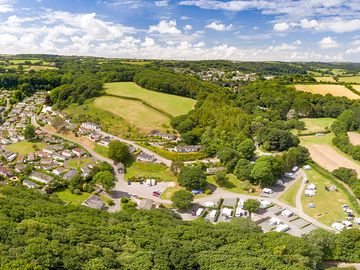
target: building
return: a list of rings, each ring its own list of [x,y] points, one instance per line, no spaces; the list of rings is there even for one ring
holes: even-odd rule
[[[138,207],[139,209],[148,210],[152,209],[153,207],[154,209],[154,201],[150,199],[143,199],[139,202]]]
[[[23,182],[22,182],[24,186],[26,186],[28,188],[33,188],[31,189],[35,188],[37,188],[40,186],[35,183],[31,181],[27,180],[23,180]]]
[[[152,155],[146,153],[142,151],[141,151],[137,157],[137,161],[146,162],[155,163],[157,161],[155,157]]]
[[[74,169],[71,169],[63,175],[63,178],[66,180],[70,180],[78,174],[78,171]]]
[[[159,132],[158,130],[153,130],[150,134],[150,136],[157,137],[171,141],[175,141],[177,138],[174,134],[166,133]]]
[[[207,168],[206,171],[207,174],[215,174],[217,172],[224,171],[225,168],[223,167],[213,167],[211,168]]]
[[[95,209],[103,209],[105,205],[105,203],[101,200],[99,196],[95,195],[91,195],[90,197],[83,202],[81,204],[88,207]]]
[[[75,148],[73,150],[72,148],[72,152],[78,157],[82,157],[80,156],[84,155],[85,152],[80,148]]]
[[[11,170],[3,166],[0,166],[0,175],[4,176],[5,177],[11,177],[13,174]]]
[[[101,129],[99,125],[95,123],[89,122],[85,122],[81,124],[81,128],[84,128],[90,130],[99,130]]]
[[[32,172],[29,177],[31,178],[29,179],[32,179],[36,181],[38,181],[42,183],[48,184],[52,182],[53,181],[53,177],[50,176],[40,172]]]
[[[199,152],[201,150],[201,146],[199,145],[191,145],[187,146],[175,146],[173,149],[174,152],[183,153],[195,152]]]

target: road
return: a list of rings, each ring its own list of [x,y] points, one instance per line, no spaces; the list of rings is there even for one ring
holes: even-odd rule
[[[152,196],[152,192],[156,190],[162,191],[171,183],[167,182],[162,182],[152,187],[148,187],[144,184],[136,183],[134,182],[128,185],[124,178],[124,174],[117,173],[117,169],[112,160],[102,156],[90,149],[86,145],[73,141],[72,142],[80,145],[96,158],[102,161],[107,162],[112,165],[116,174],[117,181],[110,195],[114,201],[115,205],[109,209],[109,212],[117,212],[120,208],[120,201],[121,197],[128,197],[135,194],[140,197],[154,200],[156,203],[171,204],[171,200],[163,200],[157,197]],[[321,223],[303,212],[302,209],[292,207],[280,201],[276,198],[265,198],[261,197],[234,193],[218,187],[211,195],[204,197],[195,199],[194,202],[201,204],[208,201],[216,201],[220,198],[230,198],[237,197],[245,199],[260,199],[267,200],[284,208],[288,209],[300,217],[310,222],[316,226],[328,230],[333,230],[332,228]],[[71,141],[70,139],[55,132],[51,132],[38,125],[35,116],[30,119],[33,125],[50,134],[62,137],[67,140]],[[143,148],[134,143],[134,142],[122,139],[115,136],[115,138],[125,143],[131,144],[135,147]],[[108,133],[103,133],[104,135]]]
[[[304,191],[305,185],[307,180],[307,176],[305,172],[303,172],[304,174],[302,181],[301,179],[301,184],[297,192],[296,197],[296,208],[300,210],[302,212],[303,212],[303,208],[301,200],[301,197]]]

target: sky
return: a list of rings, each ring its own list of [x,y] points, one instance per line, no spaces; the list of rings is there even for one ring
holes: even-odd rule
[[[284,61],[323,61],[330,62],[343,61],[360,62],[360,0],[0,0],[0,54],[39,53],[66,55],[82,55],[121,58],[193,60],[214,59],[265,61],[275,60]]]

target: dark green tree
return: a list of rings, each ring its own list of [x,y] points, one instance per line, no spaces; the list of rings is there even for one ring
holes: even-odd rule
[[[190,191],[184,190],[177,190],[173,195],[171,199],[173,207],[176,208],[178,208],[180,210],[186,210],[190,208],[191,208],[192,202],[194,198],[194,196]]]
[[[117,140],[114,140],[110,142],[109,146],[109,150],[108,154],[110,158],[116,162],[120,162],[126,164],[128,164],[131,160],[131,155],[128,146],[124,143],[121,142]]]
[[[206,176],[201,168],[197,167],[184,167],[181,171],[178,177],[178,181],[180,185],[187,188],[192,190],[195,189],[204,189],[206,184]]]

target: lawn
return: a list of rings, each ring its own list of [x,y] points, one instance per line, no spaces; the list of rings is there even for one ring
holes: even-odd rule
[[[84,158],[72,159],[66,162],[66,164],[65,164],[67,167],[77,169],[78,171],[84,166],[94,163],[94,159],[90,157],[86,158]]]
[[[95,146],[94,151],[99,154],[105,157],[108,157],[108,151],[109,151],[108,147],[106,147],[96,143]]]
[[[30,153],[35,152],[44,148],[45,146],[46,145],[42,142],[36,142],[36,143],[25,141],[21,141],[23,142],[20,142],[5,146],[5,148],[13,152],[17,153],[21,155],[26,155]]]
[[[182,189],[186,189],[182,187],[181,187],[178,185],[172,187],[168,187],[161,193],[160,198],[164,200],[171,200],[172,197],[175,192]]]
[[[186,114],[194,108],[196,101],[192,99],[174,95],[153,91],[151,91],[141,87],[134,83],[130,82],[120,82],[116,83],[109,83],[105,85],[106,91],[109,94],[121,96],[137,98],[142,100],[154,107],[159,109],[173,116],[176,116]]]
[[[329,225],[336,221],[340,221],[344,220],[346,216],[343,211],[341,207],[343,204],[347,204],[354,210],[356,209],[351,203],[347,193],[344,191],[344,187],[328,173],[317,166],[313,166],[312,170],[307,171],[308,178],[310,183],[314,183],[317,187],[317,195],[313,197],[306,197],[303,192],[301,199],[303,207],[305,213],[309,215],[323,223]],[[325,186],[329,185],[336,185],[338,189],[337,193],[336,191],[331,192],[325,190]],[[309,208],[308,205],[310,202],[314,202],[316,208]]]
[[[90,193],[82,192],[82,194],[81,195],[77,195],[72,193],[67,189],[63,189],[65,190],[57,191],[54,194],[58,196],[61,200],[67,203],[75,205],[79,205],[84,201],[91,195]]]
[[[101,124],[102,129],[114,135],[117,135],[126,138],[135,138],[139,136],[138,129],[131,125],[126,121],[122,118],[110,112],[94,106],[93,101],[88,101],[86,104],[82,105],[73,104],[68,107],[64,112],[75,117],[75,119],[79,116],[84,116],[91,121],[97,122]]]
[[[307,132],[311,133],[316,132],[324,132],[328,130],[334,122],[337,119],[333,118],[302,118],[304,119],[299,119],[306,124],[305,125],[306,130],[302,132],[308,133]]]
[[[172,173],[168,167],[162,164],[157,164],[142,162],[134,162],[131,166],[126,169],[126,179],[128,179],[134,176],[142,176],[147,178],[156,177],[160,178],[163,181],[175,181],[177,180],[176,176]]]
[[[303,179],[298,179],[286,192],[281,195],[279,199],[285,203],[293,207],[296,207],[296,195],[298,190],[299,190],[302,180]]]
[[[339,81],[349,83],[360,83],[360,76],[350,76],[346,77],[339,77]]]
[[[170,128],[170,118],[153,109],[152,109],[138,101],[132,100],[128,100],[120,98],[109,96],[102,96],[94,100],[94,104],[96,108],[107,111],[121,118],[126,120],[130,125],[134,125],[140,130],[146,133],[148,133],[153,130],[157,130],[166,131]]]
[[[245,185],[245,182],[243,181],[238,180],[236,176],[232,174],[228,174],[228,178],[229,178],[227,185],[220,187],[228,191],[235,193],[242,194],[253,195],[255,196],[259,194],[261,190],[256,186],[252,186],[253,190],[255,190],[255,192],[251,193],[244,189]],[[215,176],[208,176],[207,179],[208,184],[215,186],[215,187],[219,187],[215,180]]]
[[[315,77],[315,80],[318,82],[331,82],[336,83],[335,79],[332,77],[326,77],[322,76],[324,77],[318,76],[320,77]]]
[[[323,95],[330,94],[334,96],[345,97],[349,98],[350,99],[360,99],[360,96],[356,94],[349,89],[342,85],[330,84],[317,84],[313,85],[295,85],[295,89],[299,91],[310,92],[310,93]]]

